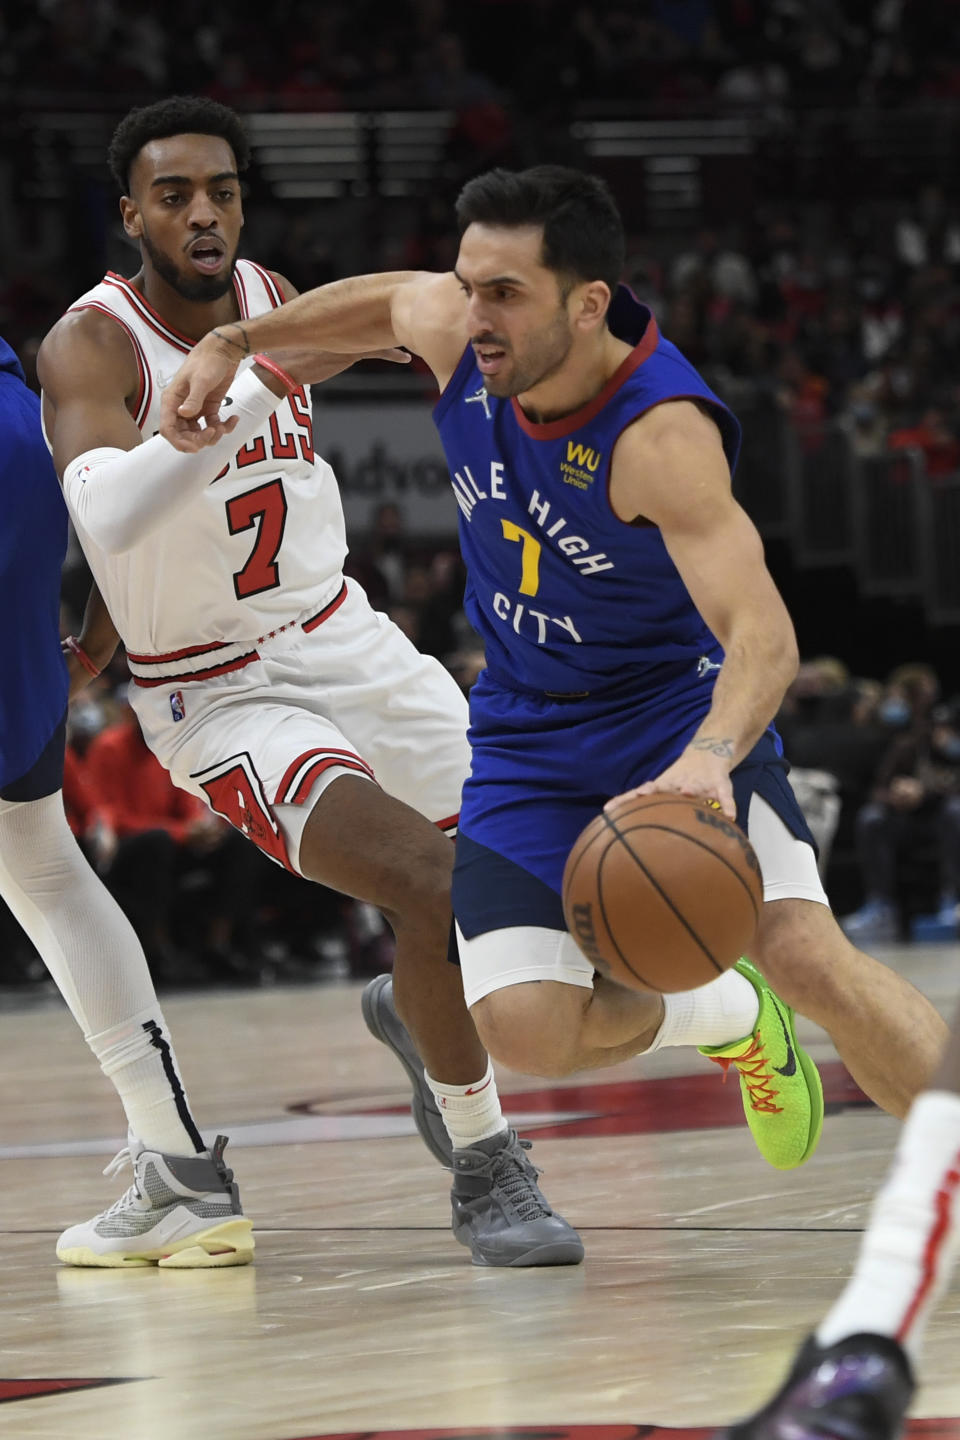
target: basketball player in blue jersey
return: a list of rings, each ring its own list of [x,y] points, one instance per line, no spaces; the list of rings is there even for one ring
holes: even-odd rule
[[[149,1183],[172,1228],[162,1248],[174,1266],[194,1268],[248,1263],[253,1254],[252,1224],[242,1214],[236,1185],[222,1158],[223,1137],[208,1151],[191,1115],[144,953],[126,917],[86,862],[67,824],[62,796],[68,675],[59,637],[60,574],[67,544],[67,511],[40,431],[38,399],[27,387],[14,351],[0,338],[0,593],[6,624],[3,684],[0,688],[0,894],[33,942],[123,1105],[129,1127],[152,1157]]]
[[[861,1087],[887,1109],[901,1115],[936,1066],[946,1030],[928,1002],[911,985],[848,943],[831,914],[817,871],[813,841],[792,793],[772,719],[798,664],[793,627],[764,563],[760,538],[730,491],[740,437],[737,421],[618,280],[624,260],[624,231],[612,197],[600,180],[558,166],[518,172],[492,171],[468,183],[456,204],[461,236],[456,270],[444,275],[405,273],[358,277],[323,287],[252,322],[217,327],[195,348],[164,397],[163,434],[183,450],[201,450],[234,424],[219,408],[239,361],[255,349],[286,355],[296,375],[303,345],[351,350],[398,343],[425,357],[443,392],[434,416],[448,457],[468,572],[466,612],[486,644],[487,665],[471,695],[472,770],[463,794],[453,893],[465,993],[481,1037],[495,1058],[526,1072],[560,1076],[673,1044],[693,1044],[740,1073],[748,1122],[764,1155],[782,1169],[802,1163],[815,1146],[823,1115],[818,1076],[797,1043],[790,1006],[824,1026]],[[752,959],[700,990],[679,996],[639,995],[596,977],[565,928],[559,895],[565,859],[583,826],[612,798],[639,791],[679,792],[712,800],[747,830],[762,864],[765,903]]]

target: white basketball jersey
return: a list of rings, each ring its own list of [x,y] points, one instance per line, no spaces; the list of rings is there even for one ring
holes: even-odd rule
[[[134,675],[146,676],[172,673],[191,679],[200,670],[236,668],[233,661],[250,652],[258,638],[320,610],[343,589],[342,566],[347,550],[341,501],[332,468],[314,453],[310,396],[301,388],[282,401],[261,429],[198,496],[183,505],[174,518],[125,554],[105,554],[79,526],[78,535],[97,583],[126,646]],[[146,440],[159,430],[162,393],[194,343],[171,327],[127,280],[111,272],[69,308],[102,310],[114,318],[131,340],[141,376],[133,415]],[[253,262],[238,260],[233,280],[242,318],[257,316],[282,303],[282,297],[270,274]]]

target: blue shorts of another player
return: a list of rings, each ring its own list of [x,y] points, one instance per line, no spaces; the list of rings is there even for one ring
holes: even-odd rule
[[[53,734],[36,761],[24,775],[0,786],[0,800],[16,803],[41,799],[59,790],[63,784],[66,725],[66,713],[64,713]]]

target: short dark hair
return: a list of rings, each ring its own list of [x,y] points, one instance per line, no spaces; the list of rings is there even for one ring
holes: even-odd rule
[[[471,223],[480,223],[503,227],[540,226],[543,231],[542,263],[549,269],[579,281],[603,280],[614,293],[625,264],[625,238],[622,220],[614,198],[604,180],[575,169],[554,165],[541,165],[518,172],[497,168],[475,177],[464,186],[456,202],[456,216],[461,236]]]
[[[214,135],[225,139],[233,151],[239,172],[243,172],[250,164],[250,145],[240,118],[236,112],[210,99],[192,96],[173,96],[150,105],[133,109],[121,120],[113,134],[108,151],[108,162],[112,174],[122,193],[128,192],[130,172],[134,160],[146,144],[153,140],[188,133]]]

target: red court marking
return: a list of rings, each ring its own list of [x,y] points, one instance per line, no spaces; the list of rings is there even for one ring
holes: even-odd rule
[[[536,1138],[562,1138],[669,1133],[706,1129],[741,1127],[744,1122],[738,1075],[732,1070],[726,1084],[717,1066],[700,1073],[675,1077],[548,1088],[511,1093],[500,1096],[506,1116],[524,1115]],[[820,1066],[827,1113],[834,1113],[847,1108],[873,1106],[838,1060]],[[286,1107],[291,1113],[323,1114],[325,1101],[322,1096]],[[356,1113],[403,1114],[408,1105],[357,1109]],[[580,1112],[577,1119],[561,1119],[551,1125],[550,1115]]]
[[[12,1379],[0,1379],[0,1403],[96,1388],[119,1384],[132,1383],[132,1378],[111,1378]]]
[[[593,1112],[586,1118],[553,1126],[537,1124],[537,1138],[578,1138],[586,1136],[663,1133],[740,1126],[744,1124],[739,1078],[732,1068],[726,1084],[716,1066],[709,1073],[629,1082],[564,1087],[502,1096],[503,1111],[524,1113],[579,1110]],[[871,1104],[839,1061],[820,1066],[827,1111]]]
[[[289,1440],[708,1440],[713,1427],[691,1427],[677,1428],[655,1425],[569,1425],[559,1424],[554,1426],[447,1428],[404,1430],[371,1430],[360,1432],[337,1432],[293,1437]],[[960,1440],[960,1417],[919,1419],[908,1422],[906,1432],[907,1440]]]

